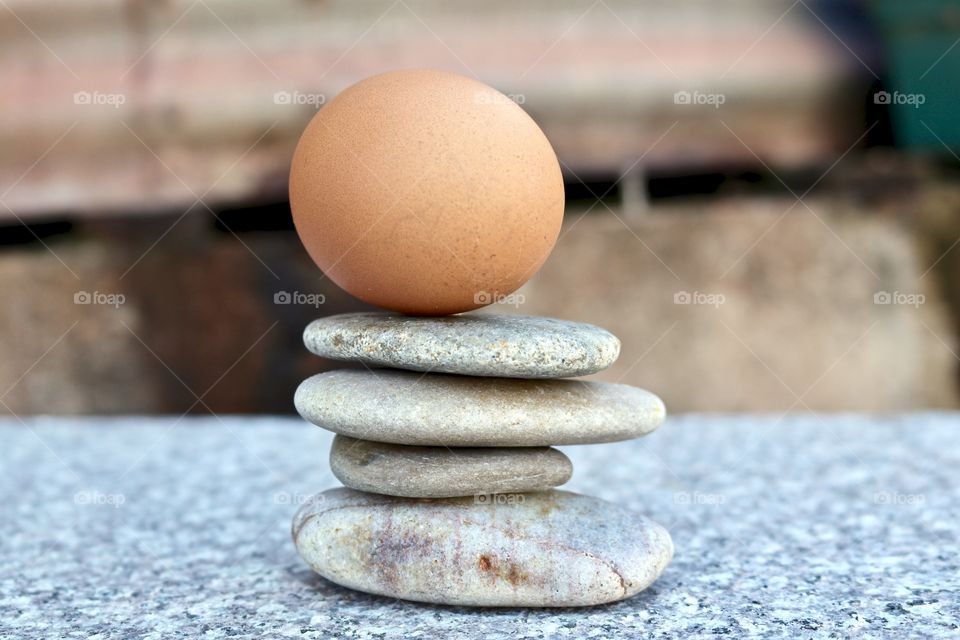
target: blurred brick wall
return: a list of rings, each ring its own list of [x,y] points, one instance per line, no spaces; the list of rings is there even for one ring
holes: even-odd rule
[[[284,199],[287,167],[298,134],[322,102],[361,77],[395,67],[426,66],[474,75],[521,101],[554,143],[570,184],[625,177],[611,198],[570,207],[562,238],[542,273],[520,292],[525,302],[509,312],[542,313],[605,325],[619,334],[625,347],[620,363],[600,377],[646,386],[664,396],[671,410],[901,409],[957,406],[956,343],[960,313],[956,177],[911,173],[898,158],[879,172],[856,148],[865,136],[863,101],[875,63],[837,28],[843,43],[821,24],[820,3],[755,0],[493,2],[464,6],[437,0],[391,2],[107,1],[6,0],[0,10],[0,219],[13,226],[62,219],[73,225],[70,233],[38,237],[28,244],[0,246],[0,295],[6,304],[0,327],[0,411],[27,413],[90,413],[291,411],[292,390],[301,379],[330,365],[303,352],[299,333],[314,316],[364,308],[321,277],[290,230],[244,231],[214,217],[222,208]],[[823,183],[803,204],[759,194],[643,206],[643,174],[673,175],[741,167],[777,175],[812,170]],[[872,296],[886,291],[925,296],[923,305],[876,305]],[[724,297],[720,305],[673,303],[682,292]],[[323,296],[323,305],[277,303],[278,293]],[[254,215],[287,217],[273,208]]]
[[[686,0],[670,3],[620,0],[517,3],[502,0],[464,5],[436,0],[405,0],[401,2],[199,0],[96,0],[82,3],[47,0],[7,0],[0,9],[0,147],[1,218],[32,218],[66,210],[92,216],[116,212],[130,215],[205,202],[271,201],[283,196],[290,155],[300,131],[321,102],[363,77],[396,67],[435,67],[473,75],[515,97],[541,123],[570,174],[617,174],[644,158],[638,167],[685,167],[755,161],[755,154],[783,168],[828,159],[849,146],[860,134],[858,95],[870,74],[804,7],[781,0]],[[720,95],[724,104],[676,104],[676,92],[686,92],[693,101]]]

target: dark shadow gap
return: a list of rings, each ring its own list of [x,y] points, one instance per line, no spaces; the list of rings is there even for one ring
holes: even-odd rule
[[[73,230],[74,224],[67,220],[56,220],[48,222],[29,224],[25,224],[15,221],[11,224],[0,226],[0,246],[13,246],[35,244],[69,233]]]

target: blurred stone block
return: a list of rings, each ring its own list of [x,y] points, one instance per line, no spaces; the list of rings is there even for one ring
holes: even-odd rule
[[[320,315],[365,309],[324,278],[308,258],[293,233],[245,234],[242,240],[183,222],[144,255],[172,220],[165,218],[135,225],[110,224],[83,239],[47,243],[56,258],[40,246],[0,251],[0,293],[6,309],[2,322],[4,352],[0,365],[0,413],[187,413],[291,412],[293,392],[301,380],[328,367],[325,361],[306,352],[300,336],[307,323]]]
[[[623,345],[619,362],[596,378],[641,386],[660,394],[671,411],[784,411],[792,409],[891,411],[958,406],[956,342],[936,273],[922,277],[928,266],[919,238],[905,226],[886,218],[848,211],[812,199],[809,203],[816,215],[800,205],[785,213],[791,201],[735,201],[705,206],[659,207],[651,215],[629,218],[597,210],[580,218],[572,211],[556,249],[540,273],[496,310],[598,323],[620,337]]]
[[[957,258],[949,251],[936,269],[922,275],[947,246],[929,253],[915,230],[893,218],[811,199],[812,212],[781,200],[734,200],[654,208],[651,214],[629,218],[604,210],[570,211],[560,242],[539,275],[494,310],[592,322],[616,333],[624,345],[619,362],[596,378],[643,386],[662,396],[671,411],[900,410],[957,407],[957,346],[938,282],[946,269],[956,268]],[[57,260],[40,246],[0,252],[0,293],[7,309],[2,321],[4,351],[0,364],[0,398],[16,413],[120,413],[291,412],[294,387],[311,374],[339,365],[311,356],[301,344],[302,329],[315,317],[366,308],[321,276],[291,232],[245,232],[236,237],[184,220],[151,248],[172,222],[170,218],[88,225],[78,233],[80,239],[47,240]]]

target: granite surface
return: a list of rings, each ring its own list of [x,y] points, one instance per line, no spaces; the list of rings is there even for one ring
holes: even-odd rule
[[[886,638],[960,636],[960,481],[960,415],[927,414],[883,418],[852,416],[731,417],[671,416],[660,430],[643,439],[624,443],[564,448],[576,467],[567,489],[621,502],[667,526],[677,549],[673,561],[656,584],[634,598],[597,608],[548,610],[482,610],[413,604],[351,592],[319,578],[298,558],[290,538],[290,521],[299,504],[314,492],[337,484],[325,462],[331,435],[295,419],[51,419],[3,420],[0,456],[0,638],[447,638],[772,637],[795,638]]]

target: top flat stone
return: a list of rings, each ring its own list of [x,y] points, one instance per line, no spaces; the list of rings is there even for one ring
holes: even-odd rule
[[[313,321],[304,331],[304,343],[311,352],[330,359],[361,362],[373,366],[477,376],[521,378],[551,378],[574,377],[596,373],[611,365],[619,356],[620,342],[613,334],[593,325],[548,318],[528,316],[469,314],[441,317],[413,317],[383,312],[365,312],[330,316]]]

